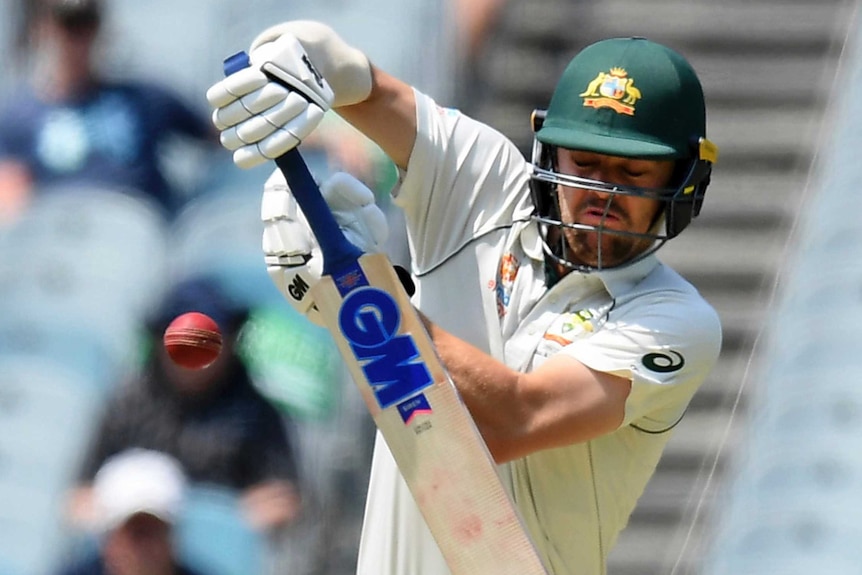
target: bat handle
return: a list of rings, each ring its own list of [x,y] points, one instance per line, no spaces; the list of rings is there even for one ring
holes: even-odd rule
[[[274,160],[276,164],[282,172],[292,193],[307,219],[321,250],[323,258],[323,272],[326,276],[358,259],[362,255],[362,251],[347,239],[335,220],[314,179],[298,150],[294,148]]]
[[[322,273],[329,274],[333,270],[338,269],[353,262],[362,255],[362,251],[347,239],[334,218],[305,162],[297,148],[294,148],[275,159],[276,164],[282,172],[291,191],[307,220],[321,249],[324,264]],[[245,52],[238,52],[224,60],[224,73],[228,75],[249,66],[249,58]]]

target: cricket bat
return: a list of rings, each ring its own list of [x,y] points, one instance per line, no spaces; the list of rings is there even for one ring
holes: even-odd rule
[[[503,486],[493,460],[473,420],[437,354],[431,340],[388,258],[382,254],[364,254],[344,237],[297,149],[275,159],[318,241],[323,257],[323,278],[311,288],[313,298],[363,398],[453,575],[547,575],[543,564],[524,527],[520,514]],[[226,73],[241,67],[229,62],[243,59],[235,55],[225,61]]]

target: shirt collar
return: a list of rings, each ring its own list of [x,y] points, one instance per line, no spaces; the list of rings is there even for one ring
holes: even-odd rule
[[[631,264],[620,268],[596,272],[593,273],[602,281],[611,297],[615,298],[629,291],[658,266],[660,262],[654,254],[650,254],[642,259]]]

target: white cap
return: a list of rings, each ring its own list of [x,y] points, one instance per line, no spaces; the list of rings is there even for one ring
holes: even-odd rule
[[[108,459],[99,470],[94,479],[94,501],[98,527],[105,531],[115,529],[137,513],[146,513],[155,516],[168,523],[173,523],[181,507],[186,485],[186,478],[178,462],[170,456],[159,452],[135,448],[125,451]]]

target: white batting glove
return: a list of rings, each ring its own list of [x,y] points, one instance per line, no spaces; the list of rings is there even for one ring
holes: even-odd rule
[[[311,295],[311,288],[320,280],[322,268],[322,257],[317,243],[305,218],[290,191],[281,172],[277,168],[265,183],[261,212],[264,227],[262,244],[269,275],[276,286],[294,308],[319,326],[324,324]],[[339,226],[349,241],[366,253],[375,253],[381,251],[388,235],[388,225],[385,215],[375,203],[373,192],[351,175],[344,173],[335,173],[322,185],[321,192]]]
[[[265,30],[254,39],[251,45],[251,52],[269,43],[276,42],[284,35],[291,35],[297,38],[310,57],[315,66],[329,83],[334,93],[333,108],[360,103],[369,97],[372,87],[372,76],[371,65],[366,55],[359,50],[347,44],[332,28],[320,22],[305,20],[297,20],[279,24]]]
[[[207,92],[207,98],[213,109],[212,122],[221,132],[220,139],[223,146],[233,152],[233,160],[240,168],[250,168],[278,157],[296,146],[317,127],[334,98],[331,88],[314,66],[299,40],[289,34],[283,34],[276,40],[256,47],[249,53],[250,66],[231,75],[212,86]]]

